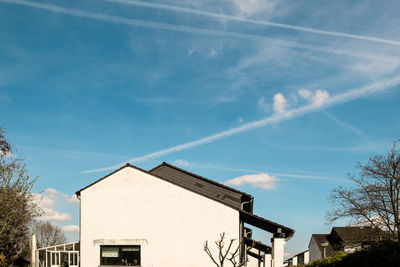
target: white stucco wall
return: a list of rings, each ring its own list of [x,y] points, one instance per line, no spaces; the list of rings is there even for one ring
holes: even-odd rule
[[[208,240],[211,247],[215,248],[214,241],[218,239],[221,232],[226,232],[227,238],[239,238],[239,215],[238,211],[212,200],[130,167],[126,167],[118,172],[95,184],[81,192],[81,267],[94,267],[100,265],[100,244],[141,244],[141,266],[148,267],[202,267],[213,266],[212,262],[203,250],[204,241]]]
[[[304,264],[308,264],[310,261],[310,255],[309,251],[306,251],[304,254]]]
[[[297,266],[298,264],[298,259],[296,255],[294,258],[293,256],[292,262],[293,266]]]
[[[286,242],[284,238],[273,238],[272,247],[272,267],[283,267],[284,259],[284,249]]]
[[[265,262],[264,267],[271,267],[272,265],[272,261],[271,254],[265,254]]]

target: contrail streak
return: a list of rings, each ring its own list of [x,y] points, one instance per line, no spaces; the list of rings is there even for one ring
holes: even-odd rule
[[[285,177],[299,179],[323,180],[328,180],[343,181],[343,179],[334,178],[328,177],[325,175],[317,175],[299,174],[277,173],[272,173],[268,171],[255,170],[249,169],[235,168],[217,165],[208,164],[204,164],[192,163],[191,161],[190,165],[199,168],[213,169],[229,171],[235,171],[251,173],[257,174],[262,173],[266,173],[274,176],[281,177]]]
[[[210,169],[224,170],[227,171],[244,172],[257,174],[262,173],[267,173],[274,176],[285,177],[295,178],[314,179],[320,179],[324,180],[325,179],[330,180],[336,178],[330,178],[324,175],[318,175],[298,174],[276,173],[265,171],[251,169],[235,168],[225,166],[210,164],[202,164],[190,162],[189,165],[192,167]],[[176,164],[177,166],[181,166],[173,162],[172,164]]]
[[[160,157],[169,154],[185,150],[213,142],[223,138],[252,130],[281,122],[287,120],[298,117],[330,107],[334,106],[378,92],[400,84],[400,74],[391,79],[373,83],[360,88],[353,89],[340,94],[335,95],[325,101],[322,105],[310,104],[279,113],[276,113],[263,119],[244,124],[244,125],[236,127],[208,136],[189,142],[151,153],[138,157],[132,158],[124,162],[108,167],[84,171],[83,173],[90,173],[111,170],[118,168],[128,162],[131,163],[136,163],[148,160],[148,159]]]
[[[365,133],[361,130],[355,127],[350,124],[343,121],[329,113],[325,111],[322,112],[327,116],[327,117],[331,119],[337,124],[343,128],[348,130],[352,132],[358,136],[367,144],[374,150],[377,152],[377,148],[375,146],[369,139]]]
[[[100,21],[122,24],[130,26],[150,28],[195,34],[208,35],[222,37],[226,37],[257,41],[266,41],[281,46],[293,48],[297,48],[317,51],[327,53],[357,57],[394,63],[399,63],[399,60],[367,54],[357,53],[352,51],[348,51],[337,49],[324,48],[316,46],[291,42],[255,35],[236,32],[223,31],[185,26],[149,21],[125,18],[121,17],[85,11],[77,9],[61,7],[59,6],[19,0],[0,0],[0,2],[20,5],[40,9],[71,16],[92,19]]]
[[[287,24],[265,21],[244,18],[235,16],[204,11],[196,9],[156,3],[146,2],[134,0],[103,0],[109,2],[125,4],[138,6],[150,8],[181,12],[198,15],[205,16],[217,19],[236,21],[265,26],[282,28],[287,29],[317,34],[325,35],[348,38],[357,39],[361,40],[374,42],[395,45],[400,46],[400,41],[391,40],[389,39],[379,38],[361,35],[351,34],[339,32],[332,31],[328,31],[305,27],[291,25]]]

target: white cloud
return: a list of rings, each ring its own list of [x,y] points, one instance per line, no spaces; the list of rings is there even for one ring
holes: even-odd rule
[[[329,98],[329,93],[325,90],[323,90],[319,89],[314,92],[309,91],[311,90],[304,89],[300,89],[298,92],[299,95],[305,99],[306,99],[312,102],[312,105],[318,106],[322,106]]]
[[[304,89],[300,89],[298,92],[299,95],[305,99],[310,99],[312,96],[312,92],[310,90]]]
[[[173,160],[172,164],[180,167],[189,167],[191,165],[190,162],[186,161],[188,160],[180,159],[178,159],[174,161]]]
[[[71,219],[71,215],[68,213],[59,212],[51,208],[43,208],[44,212],[44,213],[39,219],[39,220],[46,221],[56,221],[63,222],[70,221]]]
[[[329,97],[329,93],[325,90],[317,90],[313,98],[313,104],[317,106],[320,106],[324,104]]]
[[[74,193],[70,198],[67,199],[67,202],[70,203],[75,204],[79,204],[80,202],[80,201]]]
[[[225,182],[224,184],[227,185],[240,186],[245,184],[249,184],[255,187],[264,189],[269,190],[274,189],[276,188],[275,183],[279,180],[276,176],[271,176],[265,173],[262,173],[258,174],[253,174],[241,176],[232,179]]]
[[[395,222],[391,220],[389,222],[388,220],[378,216],[368,218],[371,220],[364,219],[360,221],[356,221],[352,226],[363,227],[371,227],[375,226],[383,230],[387,230],[386,231],[390,228],[387,226],[389,226],[393,229]],[[372,220],[372,224],[371,222]]]
[[[44,190],[42,194],[34,194],[34,198],[36,203],[42,208],[52,208],[56,206],[58,200],[60,195],[64,195],[55,189],[51,188],[47,188],[49,189]]]
[[[62,212],[56,210],[59,206],[60,202],[65,201],[70,203],[74,203],[73,196],[71,197],[53,188],[48,188],[42,192],[44,193],[38,194],[33,194],[34,200],[39,207],[43,209],[44,213],[39,219],[43,221],[71,221],[71,214]]]
[[[273,104],[274,111],[278,113],[281,113],[285,111],[287,107],[287,101],[283,94],[279,93],[277,94],[275,94],[273,100],[274,101]]]
[[[238,119],[238,123],[242,123],[244,121],[242,117],[239,117]]]
[[[61,231],[71,233],[78,233],[80,229],[78,225],[67,225],[65,226],[61,226]]]

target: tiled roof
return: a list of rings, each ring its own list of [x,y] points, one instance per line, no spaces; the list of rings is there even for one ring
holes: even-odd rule
[[[252,201],[253,197],[250,195],[209,179],[202,177],[198,175],[179,168],[170,164],[163,162],[162,164],[150,170],[149,173],[168,181],[179,185],[190,190],[207,197],[211,197],[230,206],[234,207],[237,209],[242,209],[242,202]],[[247,208],[248,211],[252,211],[252,202]]]
[[[200,176],[164,162],[163,163],[154,168],[149,171],[144,170],[129,164],[128,164],[85,187],[76,192],[79,197],[82,191],[103,180],[121,170],[128,167],[135,169],[171,183],[203,196],[214,200],[239,211],[240,219],[247,223],[256,227],[272,233],[277,233],[278,231],[285,234],[285,238],[290,239],[293,235],[295,230],[268,220],[253,214],[253,197],[248,194]]]
[[[374,241],[378,241],[379,240],[379,236],[375,229],[370,227],[334,227],[333,226],[331,235],[337,234],[343,243],[348,244],[354,244],[364,242]]]

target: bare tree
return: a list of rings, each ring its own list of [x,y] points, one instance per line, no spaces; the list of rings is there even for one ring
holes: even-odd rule
[[[400,202],[400,152],[396,147],[396,142],[393,147],[386,155],[379,155],[370,158],[368,164],[364,165],[358,162],[357,167],[360,171],[358,176],[349,175],[350,180],[355,184],[353,188],[347,189],[341,186],[333,190],[330,199],[337,207],[327,213],[327,221],[330,223],[342,218],[351,218],[356,222],[368,222],[378,233],[381,239],[386,238],[398,240],[400,236],[400,216],[399,212]]]
[[[204,250],[211,259],[216,266],[219,267],[223,267],[225,262],[225,260],[227,260],[231,263],[233,267],[239,267],[244,266],[244,261],[240,262],[240,260],[238,263],[239,257],[239,253],[240,243],[233,252],[231,250],[232,246],[236,239],[230,239],[229,244],[226,250],[224,250],[225,246],[225,232],[224,232],[220,234],[220,238],[216,241],[215,242],[216,245],[218,250],[218,256],[214,257],[211,252],[208,245],[208,241],[205,242],[203,250]]]
[[[38,222],[33,226],[32,233],[36,235],[37,245],[40,249],[40,247],[46,247],[66,243],[67,239],[65,235],[61,230],[60,226],[55,226],[48,222]]]
[[[0,127],[0,254],[3,254],[9,263],[13,262],[23,250],[28,240],[27,237],[31,224],[40,213],[40,209],[34,204],[31,190],[36,179],[33,179],[27,174],[26,167],[22,160],[15,157],[12,147],[5,139],[2,129]]]

